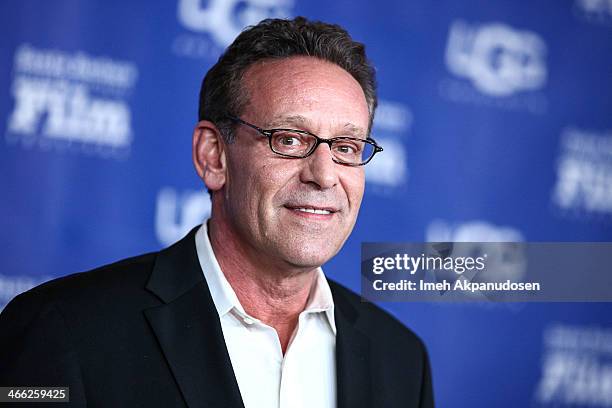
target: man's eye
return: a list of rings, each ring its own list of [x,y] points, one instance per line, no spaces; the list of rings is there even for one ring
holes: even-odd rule
[[[300,142],[298,138],[294,136],[288,135],[284,136],[279,137],[279,142],[281,145],[288,146],[296,146],[300,144]]]
[[[337,152],[342,154],[351,155],[358,154],[361,150],[356,146],[352,144],[344,144],[336,146],[336,150]]]

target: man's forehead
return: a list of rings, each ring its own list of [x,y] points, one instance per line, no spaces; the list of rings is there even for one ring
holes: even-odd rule
[[[286,127],[293,128],[293,127],[301,129],[310,130],[320,128],[320,124],[309,118],[301,114],[292,113],[282,114],[282,113],[273,116],[265,125],[268,128],[282,128]],[[330,121],[335,131],[341,131],[352,136],[359,137],[366,137],[366,130],[360,126],[349,121],[344,120],[340,118],[335,121],[333,117]]]
[[[295,95],[304,87],[314,87],[334,93],[341,91],[354,93],[363,96],[365,103],[365,95],[361,86],[349,72],[332,62],[309,56],[291,56],[277,59],[265,59],[251,64],[245,71],[242,77],[242,85],[249,91],[272,93],[278,92],[288,97]]]
[[[248,95],[245,110],[252,114],[251,118],[258,126],[266,128],[296,128],[316,133],[332,133],[336,135],[342,134],[357,137],[366,137],[369,123],[369,113],[364,92],[360,85],[351,74],[339,66],[331,62],[308,56],[296,56],[269,61],[263,61],[253,64],[243,75],[243,84]]]

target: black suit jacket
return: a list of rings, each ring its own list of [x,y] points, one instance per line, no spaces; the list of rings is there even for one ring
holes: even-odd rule
[[[0,386],[70,386],[70,406],[107,407],[244,407],[225,344],[218,316],[197,258],[194,230],[182,240],[162,251],[131,258],[91,271],[53,280],[16,297],[0,315]],[[336,283],[329,281],[334,299],[337,331],[336,359],[338,408],[376,407],[433,407],[433,401],[428,357],[422,342],[399,322],[372,304],[362,303],[358,296]]]

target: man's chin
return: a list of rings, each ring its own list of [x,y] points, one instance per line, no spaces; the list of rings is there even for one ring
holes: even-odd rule
[[[308,269],[314,269],[319,267],[329,261],[337,252],[330,252],[330,248],[329,246],[325,248],[309,248],[305,252],[304,248],[298,251],[293,251],[285,257],[287,263],[289,263],[293,268]]]

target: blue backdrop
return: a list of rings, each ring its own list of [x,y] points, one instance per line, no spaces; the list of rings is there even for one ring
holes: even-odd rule
[[[372,134],[386,149],[368,166],[366,194],[357,227],[341,253],[324,268],[328,275],[359,291],[360,242],[367,241],[461,240],[466,241],[612,241],[612,0],[456,1],[345,0],[341,1],[302,0],[42,1],[28,0],[0,3],[0,179],[0,255],[0,308],[16,294],[42,281],[162,247],[176,240],[210,213],[209,199],[191,164],[190,149],[201,77],[244,26],[266,17],[303,15],[341,24],[365,45],[377,69],[381,102]],[[425,339],[431,354],[437,403],[441,407],[612,407],[612,305],[603,303],[542,304],[391,304],[383,305]]]

